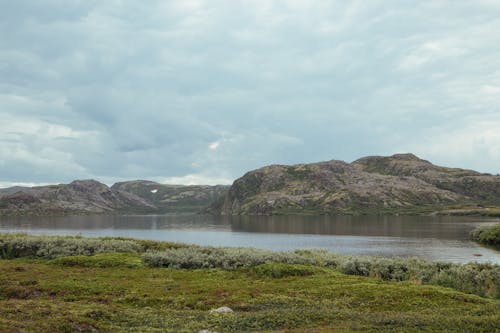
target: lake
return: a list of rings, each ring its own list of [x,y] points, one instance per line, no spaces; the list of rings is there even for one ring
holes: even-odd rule
[[[500,252],[479,245],[467,239],[469,232],[478,225],[491,224],[500,221],[474,217],[366,216],[349,217],[343,216],[320,216],[222,217],[181,214],[170,215],[77,216],[55,217],[0,217],[0,232],[24,232],[33,234],[131,237],[145,239],[171,241],[202,245],[225,246],[249,246],[259,248],[277,250],[289,250],[303,248],[320,248],[339,253],[353,255],[401,256],[405,257],[414,256],[427,259],[462,263],[472,261],[500,263]]]

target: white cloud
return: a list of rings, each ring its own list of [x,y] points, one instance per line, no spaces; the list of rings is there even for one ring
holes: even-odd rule
[[[493,95],[491,96],[498,98],[496,99],[500,99],[500,86],[487,85],[483,85],[482,88],[483,93],[489,95]]]
[[[5,188],[17,186],[24,187],[28,187],[41,186],[50,185],[47,183],[42,183],[24,182],[16,182],[0,181],[0,188]]]
[[[210,150],[215,151],[219,148],[220,143],[219,141],[215,141],[215,142],[210,143],[209,148]]]
[[[467,50],[461,46],[462,41],[458,39],[447,39],[441,40],[427,41],[416,47],[409,50],[407,54],[403,56],[399,63],[399,68],[403,70],[417,70],[422,66],[431,64],[435,62],[445,60],[451,58],[461,57],[467,53]]]
[[[231,184],[233,180],[226,178],[213,177],[205,175],[199,174],[187,174],[189,175],[174,177],[169,177],[160,181],[165,184],[182,185],[227,185]]]
[[[489,164],[500,165],[500,133],[497,128],[500,128],[500,119],[492,120],[490,121],[474,121],[459,128],[439,128],[428,131],[425,138],[413,144],[407,145],[406,150],[412,151],[423,156],[427,159],[449,166],[467,168],[486,171],[493,173],[500,173],[500,168],[490,168]]]

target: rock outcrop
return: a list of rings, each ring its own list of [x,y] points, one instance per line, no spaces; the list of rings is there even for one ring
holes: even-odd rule
[[[458,205],[467,205],[500,204],[500,177],[468,170],[436,166],[411,154],[397,154],[389,157],[375,156],[362,158],[351,163],[335,160],[317,163],[293,165],[272,165],[249,172],[234,182],[224,199],[214,210],[224,215],[264,215],[294,213],[327,214],[398,213],[419,213],[425,211],[439,210]]]
[[[249,172],[235,181],[232,186],[168,185],[142,180],[116,183],[111,187],[93,180],[77,180],[69,184],[32,187],[14,187],[0,190],[0,215],[37,215],[95,213],[157,213],[180,212],[197,213],[201,212],[228,215],[314,214],[416,214],[447,211],[458,214],[494,214],[492,210],[483,209],[484,206],[500,207],[500,176],[462,169],[437,166],[412,154],[398,154],[391,156],[372,156],[359,159],[351,163],[335,160],[317,163],[292,165],[272,165]]]
[[[0,194],[0,215],[34,215],[98,213],[114,212],[119,211],[147,211],[156,210],[155,206],[143,199],[131,193],[110,188],[106,185],[94,180],[76,180],[69,184],[64,184],[27,188],[3,189]]]

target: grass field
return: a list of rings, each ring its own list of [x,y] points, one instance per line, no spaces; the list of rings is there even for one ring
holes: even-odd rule
[[[153,268],[142,258],[143,253],[126,252],[96,253],[92,255],[53,256],[49,259],[33,256],[0,260],[0,332],[197,332],[203,329],[221,332],[500,332],[500,299],[468,294],[440,286],[424,285],[417,281],[387,282],[380,278],[346,275],[333,268],[306,264],[268,263],[231,269],[213,268],[199,269]],[[182,248],[175,245],[143,242],[143,248],[159,250]],[[227,305],[235,311],[228,314],[211,314],[209,310]]]

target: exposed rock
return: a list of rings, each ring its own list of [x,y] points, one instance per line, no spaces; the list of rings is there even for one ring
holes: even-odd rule
[[[116,183],[111,188],[94,180],[77,180],[69,184],[32,187],[14,187],[0,190],[0,215],[32,215],[129,212],[138,213],[195,212],[212,212],[225,215],[264,215],[294,213],[321,214],[419,213],[444,210],[454,213],[472,211],[467,207],[472,206],[480,210],[485,206],[500,206],[500,176],[480,173],[475,171],[437,166],[412,154],[397,154],[392,156],[372,156],[359,159],[351,163],[335,160],[317,163],[292,165],[272,165],[249,172],[234,182],[232,186],[189,186],[160,184],[155,182],[140,180]]]
[[[110,187],[94,180],[76,180],[68,184],[64,184],[34,187],[14,187],[0,190],[0,215],[36,215],[125,212],[136,213],[194,212],[204,211],[212,206],[218,200],[224,198],[229,186],[196,186],[166,185],[148,181],[133,181],[117,183]]]
[[[0,198],[3,196],[5,196],[13,194],[17,192],[19,192],[26,189],[29,189],[29,187],[15,186],[11,187],[5,188],[0,188]]]
[[[69,184],[65,184],[35,187],[29,188],[20,188],[13,193],[8,189],[3,191],[4,195],[0,197],[0,215],[35,215],[58,214],[85,213],[101,213],[132,210],[139,211],[150,211],[157,208],[143,199],[133,194],[118,190],[111,189],[107,186],[94,180],[76,180]]]
[[[500,177],[469,170],[439,167],[412,154],[397,154],[389,157],[374,156],[362,158],[352,163],[334,160],[326,162],[288,166],[284,165],[273,165],[249,172],[235,181],[229,190],[223,202],[213,209],[224,215],[265,215],[285,213],[336,214],[387,213],[428,210],[434,207],[441,208],[459,204],[500,204]]]
[[[497,202],[500,198],[500,177],[469,170],[456,168],[449,168],[437,166],[425,160],[420,159],[414,155],[410,154],[398,154],[390,157],[366,157],[353,162],[354,165],[359,165],[365,172],[394,176],[401,176],[414,177],[443,190],[447,190],[468,198],[478,201],[487,201]]]
[[[194,185],[190,186],[180,185],[172,185],[160,184],[155,182],[143,180],[120,182],[113,185],[110,189],[125,191],[133,194],[144,199],[157,207],[159,212],[198,212],[203,211],[210,207],[215,203],[223,198],[230,186],[218,185],[214,186],[202,185]]]
[[[222,307],[218,307],[220,308],[210,310],[210,313],[230,313],[234,312],[231,308],[224,306]]]

